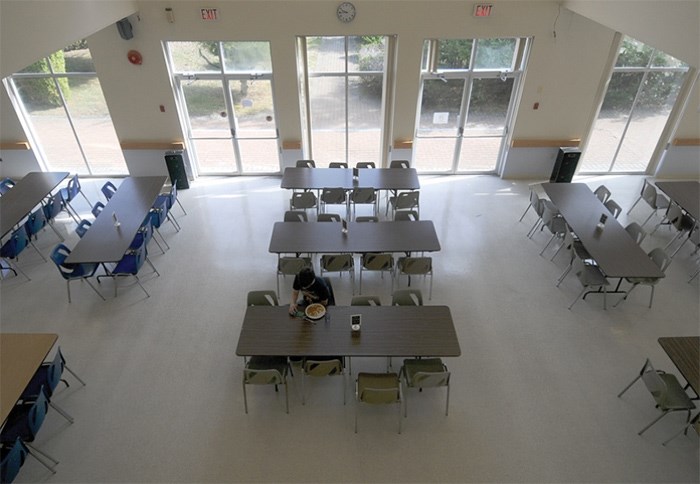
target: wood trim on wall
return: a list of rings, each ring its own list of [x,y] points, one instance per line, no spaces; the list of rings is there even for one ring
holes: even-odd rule
[[[673,146],[700,146],[700,138],[676,138],[672,141]]]
[[[29,142],[25,141],[18,141],[16,142],[4,142],[0,143],[0,150],[30,150]]]
[[[283,150],[298,150],[302,149],[302,144],[300,140],[283,140],[282,142],[282,146]]]
[[[554,147],[579,147],[581,140],[579,139],[514,139],[511,144],[511,147],[520,148],[531,148]]]
[[[177,141],[173,142],[144,141],[143,141],[123,141],[119,144],[123,150],[185,150],[184,142]]]
[[[401,139],[396,139],[393,144],[393,148],[396,149],[412,149],[413,147],[413,140]]]

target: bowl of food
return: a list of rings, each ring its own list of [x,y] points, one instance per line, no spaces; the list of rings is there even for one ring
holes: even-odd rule
[[[313,320],[317,320],[325,316],[326,312],[326,308],[322,304],[314,303],[306,307],[305,312],[306,317]]]

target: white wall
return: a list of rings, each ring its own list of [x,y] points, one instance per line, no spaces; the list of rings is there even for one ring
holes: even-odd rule
[[[516,138],[559,139],[584,137],[596,102],[595,96],[608,58],[615,31],[550,1],[492,1],[494,8],[491,18],[479,19],[472,17],[473,2],[458,0],[411,1],[407,0],[354,0],[358,14],[351,24],[342,24],[335,19],[336,0],[248,0],[201,2],[199,1],[143,1],[105,2],[107,13],[101,16],[87,15],[81,28],[52,36],[52,47],[45,46],[49,36],[41,36],[41,55],[61,48],[80,33],[89,34],[88,41],[118,136],[121,141],[181,141],[183,137],[164,60],[161,42],[169,40],[267,40],[271,42],[278,124],[282,141],[299,141],[301,136],[294,44],[298,35],[396,35],[398,40],[396,102],[393,131],[393,139],[413,139],[419,87],[420,58],[423,41],[428,38],[533,37],[533,48],[512,136]],[[519,149],[510,149],[504,174],[515,177],[543,177],[551,166],[549,149],[528,153]],[[33,3],[60,4],[61,17],[67,21],[83,11],[87,2],[11,2],[12,12],[27,21]],[[0,96],[0,141],[17,141],[21,135],[16,119],[6,113],[7,102]],[[135,10],[139,12],[130,16],[134,29],[134,38],[127,41],[119,38],[113,21]],[[675,24],[655,17],[656,37],[678,37]],[[690,108],[680,123],[680,130],[691,133],[697,126],[698,108]],[[199,18],[199,7],[218,7],[221,20],[206,23]],[[140,153],[127,157],[136,171],[141,171],[151,158]],[[619,5],[613,12],[633,24],[637,10]],[[140,51],[144,60],[141,66],[128,64],[126,53],[132,49]],[[605,2],[574,2],[578,11],[588,11]],[[680,10],[695,13],[693,2],[677,2]],[[167,23],[165,7],[173,7],[175,23]],[[37,55],[32,53],[21,67],[34,61]],[[0,2],[3,16],[8,11],[4,0]],[[696,53],[700,40],[696,36],[694,46]],[[19,61],[14,59],[7,64],[15,67]],[[539,110],[532,109],[534,102],[540,102]],[[683,44],[694,44],[691,36]]]

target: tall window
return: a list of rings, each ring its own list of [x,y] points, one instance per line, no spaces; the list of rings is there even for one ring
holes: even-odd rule
[[[644,172],[650,162],[675,102],[688,69],[686,64],[662,52],[629,37],[623,37],[617,58],[602,105],[583,155],[580,171],[590,173],[615,172]]]
[[[170,42],[166,44],[181,118],[187,134],[186,141],[190,159],[194,161],[199,174],[265,173],[278,173],[280,169],[278,138],[272,86],[272,67],[269,42]]]
[[[493,172],[497,169],[511,117],[514,94],[520,79],[528,45],[527,39],[502,38],[498,39],[433,39],[425,42],[421,76],[422,86],[414,147],[414,165],[422,172],[448,173]]]
[[[18,110],[33,147],[41,164],[48,170],[66,171],[90,175],[126,175],[128,171],[90,54],[87,44],[84,40],[67,47],[33,64],[21,71],[5,79],[5,85]]]
[[[378,166],[383,162],[382,129],[385,120],[384,111],[384,83],[388,38],[384,36],[343,36],[337,37],[306,37],[300,39],[300,67],[305,74],[300,83],[308,88],[308,92],[303,89],[300,97],[305,118],[305,145],[308,156],[313,158],[320,166],[335,161],[343,161],[353,164],[359,161],[374,161]]]

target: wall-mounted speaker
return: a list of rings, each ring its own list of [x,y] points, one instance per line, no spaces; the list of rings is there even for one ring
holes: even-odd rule
[[[117,22],[116,24],[119,34],[122,39],[127,40],[133,38],[133,30],[131,22],[125,17]]]

